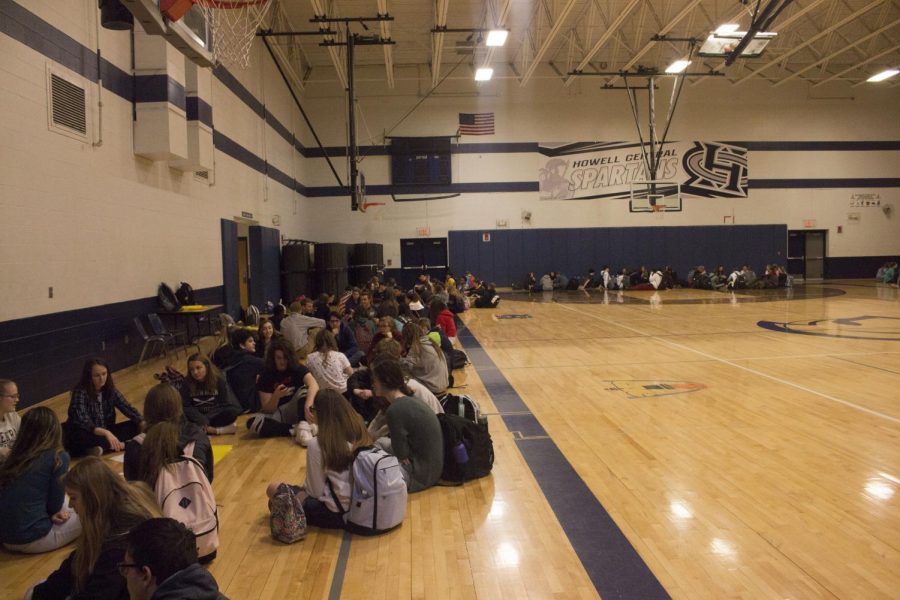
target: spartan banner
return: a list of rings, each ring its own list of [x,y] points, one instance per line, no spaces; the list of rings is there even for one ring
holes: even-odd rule
[[[584,142],[571,144],[540,144],[539,149],[540,154],[539,185],[540,200],[594,199],[599,198],[622,199],[630,198],[632,182],[648,180],[640,143],[612,142]],[[746,147],[730,143],[693,141],[666,143],[661,154],[656,180],[680,182],[682,196],[717,197],[747,197],[748,178],[747,169],[748,152]]]

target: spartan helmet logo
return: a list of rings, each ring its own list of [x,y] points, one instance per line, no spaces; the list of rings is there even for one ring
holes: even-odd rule
[[[568,162],[559,158],[550,158],[544,167],[540,169],[539,182],[540,198],[545,200],[568,199],[574,197],[574,192],[570,188],[570,181],[565,177],[565,173],[568,168]]]

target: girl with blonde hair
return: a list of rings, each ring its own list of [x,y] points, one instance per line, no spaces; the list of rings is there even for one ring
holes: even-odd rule
[[[404,326],[403,336],[406,347],[406,355],[400,360],[411,376],[423,384],[434,394],[438,395],[445,392],[449,384],[449,372],[444,354],[439,344],[435,343],[423,328],[415,323],[409,323]]]
[[[77,541],[75,549],[47,579],[33,587],[25,597],[35,599],[72,597],[98,599],[128,598],[125,578],[120,571],[119,563],[123,561],[126,549],[126,534],[133,527],[150,518],[161,516],[155,497],[145,484],[127,482],[98,457],[87,457],[72,468],[63,480],[71,505],[81,520],[82,532]]]

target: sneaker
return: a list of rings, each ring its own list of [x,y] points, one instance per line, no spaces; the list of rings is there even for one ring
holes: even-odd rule
[[[215,428],[215,435],[228,435],[236,433],[237,428],[235,423],[226,426]]]
[[[310,423],[306,421],[301,421],[297,426],[297,434],[294,440],[303,447],[307,447],[310,441],[314,436],[312,432]]]
[[[95,446],[86,450],[85,455],[88,456],[94,456],[99,457],[103,455],[104,451],[101,446]]]

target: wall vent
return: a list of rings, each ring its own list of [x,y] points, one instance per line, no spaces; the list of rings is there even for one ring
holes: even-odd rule
[[[195,180],[202,182],[208,185],[214,185],[214,171],[211,169],[207,169],[203,170],[194,171],[193,175]]]
[[[48,113],[50,130],[87,142],[89,125],[87,109],[88,99],[88,93],[82,85],[57,73],[48,71]]]

